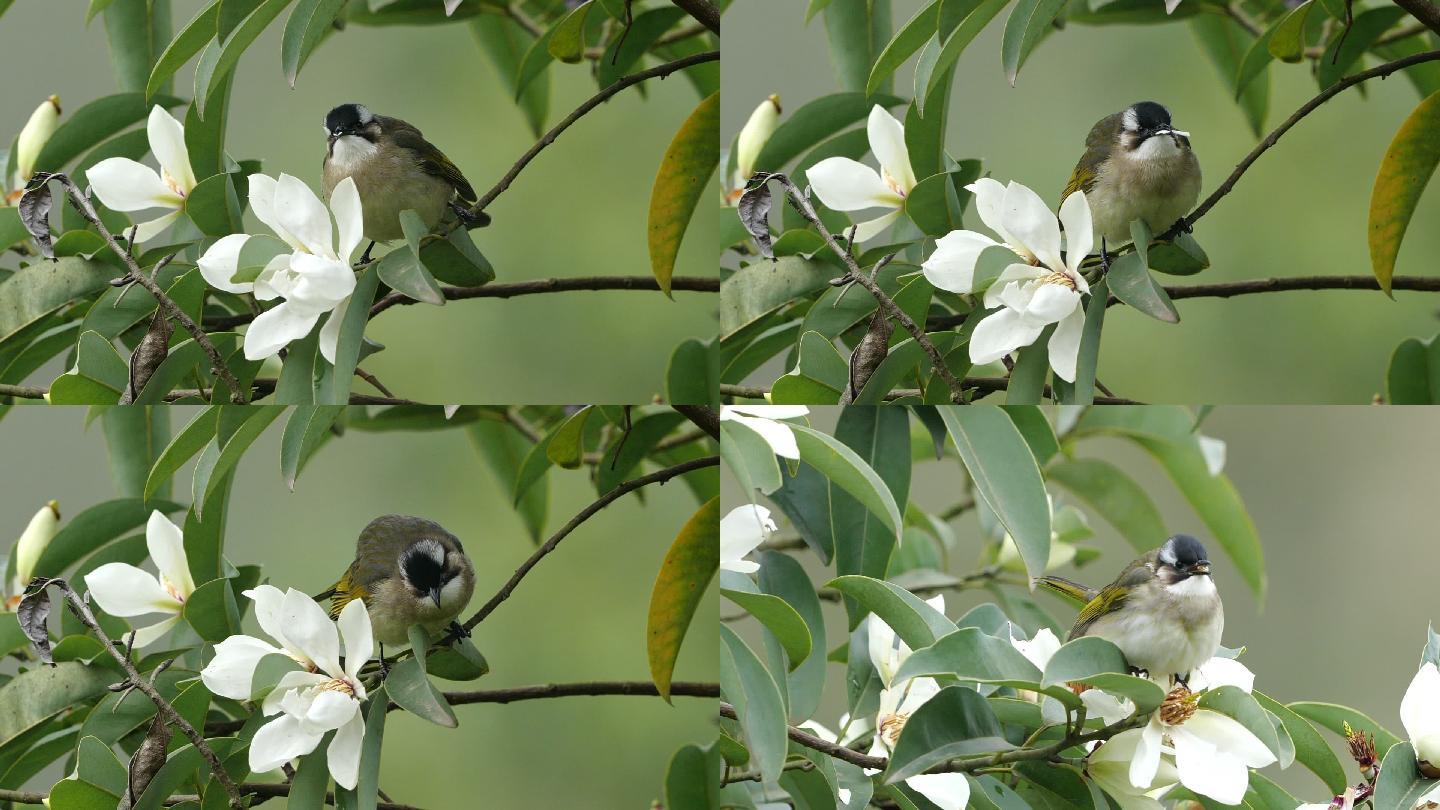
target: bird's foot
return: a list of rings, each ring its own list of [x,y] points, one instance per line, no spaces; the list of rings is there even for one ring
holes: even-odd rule
[[[450,207],[452,211],[467,229],[488,226],[491,222],[491,217],[483,211],[474,211],[456,201],[450,201]]]
[[[390,671],[390,666],[385,656],[383,643],[379,643],[378,672],[379,682],[384,683]]]
[[[1131,675],[1149,679],[1149,674],[1148,670],[1133,666],[1128,666],[1128,673]]]
[[[1158,237],[1156,241],[1172,241],[1182,233],[1188,234],[1193,232],[1193,226],[1186,217],[1181,217],[1165,232]]]
[[[360,264],[368,264],[371,260],[371,253],[376,244],[376,241],[370,241],[360,259]]]
[[[452,621],[448,628],[448,633],[442,641],[442,643],[448,646],[461,639],[471,638],[472,632],[457,621]]]
[[[1190,678],[1190,674],[1188,673],[1183,676],[1177,673],[1172,675],[1173,681],[1177,685],[1185,687],[1188,692],[1188,682]]]
[[[1103,276],[1108,275],[1109,267],[1109,263],[1108,250],[1105,239],[1102,235],[1101,269]]]

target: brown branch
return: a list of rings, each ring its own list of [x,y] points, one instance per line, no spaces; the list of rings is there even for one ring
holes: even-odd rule
[[[1394,0],[1395,4],[1401,7],[1431,30],[1440,33],[1440,7],[1427,0]]]
[[[215,778],[228,794],[231,810],[242,810],[245,806],[238,788],[225,769],[223,764],[200,733],[161,695],[154,685],[140,675],[126,653],[122,653],[98,622],[86,601],[79,596],[66,580],[50,579],[43,587],[53,586],[62,591],[74,615],[92,631],[112,658],[119,664],[126,676],[126,684],[140,691],[148,697],[169,724],[179,729],[207,762]]]
[[[633,491],[654,483],[664,483],[675,477],[706,467],[719,466],[719,456],[709,456],[684,462],[620,484],[583,509],[533,553],[511,576],[495,595],[490,598],[463,626],[467,630],[472,630],[510,596],[522,579],[572,531],[606,506]]]
[[[1440,59],[1440,50],[1433,50],[1392,61],[1344,78],[1322,91],[1299,108],[1255,147],[1235,168],[1232,172],[1184,221],[1191,226],[1208,212],[1222,198],[1231,191],[1240,178],[1257,159],[1277,142],[1284,134],[1304,117],[1334,96],[1353,86],[1374,78],[1387,76],[1399,70],[1419,64]],[[1435,7],[1426,0],[1396,0],[1410,11],[1408,4],[1422,4],[1437,12],[1436,25],[1426,24],[1440,32],[1440,8]]]
[[[113,251],[123,260],[127,268],[127,277],[150,292],[167,315],[177,321],[186,329],[209,358],[217,375],[230,387],[232,403],[245,404],[248,394],[228,367],[215,346],[203,329],[169,297],[156,281],[145,274],[131,254],[128,247],[123,247],[102,221],[85,192],[67,175],[57,173],[49,176],[64,186],[73,206],[88,222],[95,226],[99,234]]]
[[[1242,295],[1307,290],[1380,290],[1378,282],[1373,276],[1350,275],[1346,276],[1308,276],[1262,279],[1234,282],[1169,286],[1164,288],[1172,300],[1209,297],[1214,298],[1228,298]],[[1392,289],[1428,292],[1440,292],[1440,278],[1402,276],[1393,278]],[[1106,306],[1111,306],[1121,303],[1111,295]]]
[[[961,380],[961,385],[966,389],[978,392],[981,396],[1002,391],[1008,390],[1009,379],[1001,377],[992,377],[974,378],[968,377]],[[769,393],[769,389],[761,387],[721,383],[720,392],[722,396],[737,397],[749,399],[764,399]],[[917,389],[895,389],[885,395],[885,401],[921,396],[922,392]],[[1096,404],[1144,404],[1138,401],[1115,397],[1098,397],[1094,400]],[[1042,391],[1044,396],[1051,396],[1051,389],[1047,384]]]
[[[287,796],[291,788],[290,784],[278,783],[245,783],[238,786],[242,795],[269,798]],[[0,802],[30,805],[42,805],[48,800],[48,794],[18,790],[0,789]],[[201,797],[197,795],[178,794],[165,799],[163,805],[170,806],[187,803],[201,803]],[[376,806],[378,810],[422,810],[414,806],[385,801],[379,801]],[[336,801],[334,793],[326,793],[326,804],[335,805]]]
[[[719,440],[720,436],[719,417],[717,412],[712,408],[702,405],[672,405],[674,409],[714,439]]]
[[[47,388],[0,383],[0,397],[10,397],[24,399],[45,399],[49,392]],[[349,399],[349,404],[399,405],[404,404],[418,404],[410,400],[380,396],[352,393]],[[252,381],[251,393],[253,397],[263,397],[273,393],[278,381],[272,378],[258,378]],[[164,401],[169,402],[191,398],[208,399],[207,392],[196,389],[175,389],[164,395]]]
[[[720,34],[720,13],[717,7],[708,0],[672,0],[674,4],[682,9],[712,32]]]

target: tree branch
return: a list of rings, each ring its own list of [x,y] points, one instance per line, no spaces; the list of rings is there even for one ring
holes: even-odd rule
[[[654,483],[663,483],[673,478],[705,467],[718,466],[719,456],[709,456],[684,462],[620,484],[583,509],[533,553],[511,576],[495,595],[490,598],[463,626],[467,630],[472,630],[510,596],[518,584],[540,560],[551,552],[569,533],[609,504],[635,490]]]
[[[61,183],[67,189],[67,195],[78,212],[90,223],[96,227],[99,234],[109,246],[124,262],[127,268],[127,277],[150,292],[168,316],[179,322],[191,335],[210,360],[216,373],[230,387],[232,403],[242,404],[247,401],[246,391],[239,383],[204,330],[167,295],[154,280],[147,276],[139,266],[127,247],[122,247],[118,240],[112,235],[95,210],[88,197],[71,178],[63,174],[56,173],[48,177]]]
[[[713,438],[719,440],[720,436],[719,417],[716,411],[704,405],[671,405],[675,410],[683,415],[691,422]]]
[[[1284,134],[1304,117],[1334,96],[1353,86],[1373,78],[1382,77],[1411,66],[1440,59],[1440,50],[1433,50],[1392,61],[1344,78],[1324,90],[1307,102],[1261,141],[1235,168],[1232,172],[1185,220],[1191,226],[1207,213],[1222,198],[1231,191],[1240,178],[1257,159],[1277,142]],[[1423,5],[1436,13],[1436,24],[1426,23],[1432,28],[1440,32],[1440,9],[1425,0],[1395,0],[1409,11],[1409,4]]]
[[[1380,290],[1378,282],[1373,276],[1351,275],[1347,276],[1312,276],[1260,279],[1236,282],[1169,286],[1164,288],[1172,300],[1207,297],[1228,298],[1242,295],[1305,290]],[[1440,278],[1406,276],[1393,278],[1392,289],[1428,292],[1440,292]],[[1119,303],[1112,295],[1107,302],[1107,306]]]
[[[242,795],[269,798],[288,796],[292,785],[282,783],[245,783],[237,786]],[[44,805],[48,798],[48,794],[18,790],[0,789],[0,801],[28,805]],[[202,798],[197,795],[177,794],[163,801],[164,806],[171,806],[187,803],[199,804]],[[421,810],[417,807],[391,802],[379,801],[376,806],[378,810]],[[332,806],[336,804],[336,799],[333,793],[327,793],[325,802]]]
[[[10,397],[24,399],[45,399],[49,392],[47,388],[0,383],[0,397]],[[400,405],[405,404],[419,404],[410,400],[388,397],[351,393],[348,404]],[[251,393],[253,397],[264,397],[274,392],[278,381],[272,378],[258,378],[252,381]],[[165,394],[164,401],[169,402],[191,398],[206,399],[208,394],[197,389],[175,389]]]
[[[894,319],[907,329],[930,358],[937,373],[950,389],[953,403],[964,403],[964,390],[960,382],[950,370],[943,357],[923,329],[886,294],[877,283],[862,271],[848,249],[842,248],[815,211],[807,197],[788,176],[776,173],[768,175],[767,180],[773,179],[783,186],[794,208],[815,227],[825,242],[846,264],[848,278],[868,290],[888,316]]]
[[[673,0],[674,5],[684,10],[691,16],[715,34],[720,34],[720,13],[717,7],[708,0]]]
[[[982,395],[1008,390],[1009,378],[997,377],[973,378],[967,377],[960,382],[964,388],[978,392]],[[764,399],[769,393],[769,389],[761,387],[721,383],[720,395],[752,399]],[[895,389],[885,395],[886,402],[909,397],[919,397],[922,393],[916,389]],[[1098,397],[1094,400],[1096,404],[1144,404],[1138,401],[1116,397]],[[1051,396],[1051,388],[1047,385],[1042,392],[1044,396]]]
[[[1426,26],[1435,32],[1440,33],[1440,7],[1427,0],[1394,0],[1396,5],[1401,7]]]
[[[220,760],[205,740],[204,736],[167,702],[153,684],[143,678],[136,669],[126,653],[120,651],[95,618],[86,601],[79,596],[66,580],[60,579],[49,579],[41,589],[53,586],[61,590],[75,616],[92,631],[112,658],[119,664],[126,676],[126,684],[139,690],[149,698],[169,724],[179,729],[208,763],[216,781],[220,783],[229,797],[230,807],[234,810],[241,810],[245,807],[239,790]]]

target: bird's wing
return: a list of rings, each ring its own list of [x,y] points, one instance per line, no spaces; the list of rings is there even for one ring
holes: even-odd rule
[[[1121,608],[1125,603],[1131,590],[1153,578],[1155,574],[1147,557],[1142,557],[1131,564],[1115,581],[1101,589],[1081,610],[1067,639],[1072,639],[1084,636],[1092,624],[1102,617]]]
[[[329,614],[332,619],[338,618],[345,606],[355,599],[367,600],[371,593],[365,586],[354,574],[359,562],[352,564],[343,576],[327,592],[316,597],[317,601],[327,596],[331,599]]]
[[[1101,591],[1061,577],[1046,575],[1034,579],[1036,585],[1075,602],[1079,606],[1083,606],[1098,595]]]
[[[1096,181],[1098,167],[1103,161],[1108,150],[1112,148],[1120,114],[1116,113],[1101,120],[1093,127],[1086,139],[1086,150],[1072,172],[1061,197],[1061,201],[1077,190],[1091,192]]]
[[[411,150],[418,155],[421,168],[430,175],[442,178],[454,188],[462,200],[473,203],[477,198],[473,188],[463,174],[443,152],[423,137],[419,130],[407,124],[402,122],[392,125],[393,139],[398,146]]]

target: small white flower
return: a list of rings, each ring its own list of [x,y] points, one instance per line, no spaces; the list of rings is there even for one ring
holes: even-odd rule
[[[154,642],[180,621],[186,600],[194,593],[196,587],[190,573],[181,530],[161,512],[153,511],[147,523],[146,538],[149,555],[158,570],[158,577],[132,565],[116,562],[103,565],[85,576],[85,581],[94,600],[106,613],[119,617],[131,617],[153,613],[169,614],[168,618],[135,631],[134,646],[140,648]]]
[[[1120,733],[1093,749],[1087,758],[1086,773],[1124,810],[1163,810],[1159,799],[1180,780],[1174,764],[1167,760],[1161,760],[1150,784],[1136,787],[1130,780],[1131,764],[1142,736],[1141,729],[1132,729]]]
[[[1116,723],[1132,715],[1135,709],[1133,702],[1128,699],[1116,697],[1097,688],[1091,687],[1080,693],[1079,697],[1086,708],[1088,716],[1101,718],[1106,724]],[[1062,646],[1057,636],[1049,628],[1041,628],[1029,641],[1011,635],[1010,640],[1012,645],[1043,673],[1051,659]],[[1063,705],[1050,696],[1034,694],[1035,698],[1041,698],[1042,718],[1048,723],[1056,724],[1065,722],[1066,714]]]
[[[1192,672],[1188,686],[1195,693],[1209,689],[1217,689],[1224,686],[1235,686],[1247,693],[1252,693],[1255,674],[1237,660],[1216,656],[1203,663]]]
[[[799,459],[800,455],[792,432],[788,426],[778,420],[793,418],[807,415],[809,409],[805,406],[742,405],[744,406],[721,406],[720,421],[734,421],[747,427],[759,434],[777,455],[791,459]]]
[[[985,308],[999,310],[980,321],[970,340],[970,357],[975,364],[992,363],[1035,341],[1049,324],[1058,324],[1049,341],[1049,363],[1058,377],[1073,383],[1084,320],[1082,298],[1090,289],[1079,269],[1093,242],[1091,212],[1083,191],[1070,194],[1061,205],[1058,221],[1037,193],[1013,180],[1007,187],[987,177],[970,184],[981,219],[1025,262],[1008,265],[984,293]],[[938,240],[935,252],[921,265],[927,279],[940,288],[959,293],[975,292],[975,265],[984,249],[1002,244],[981,233],[955,230]],[[1061,223],[1069,241],[1062,257]]]
[[[45,549],[58,531],[60,515],[57,501],[51,500],[33,516],[15,546],[15,575],[10,584],[10,594],[4,606],[8,610],[14,610],[33,575],[35,566]]]
[[[857,161],[842,156],[824,159],[808,169],[806,176],[815,193],[826,206],[837,211],[856,211],[873,208],[891,209],[880,217],[858,224],[855,241],[865,241],[879,234],[900,216],[906,198],[917,183],[910,161],[902,124],[879,105],[872,107],[867,126],[870,150],[880,164],[879,172]]]
[[[1421,666],[1409,685],[1400,705],[1400,718],[1414,749],[1417,760],[1440,767],[1440,671],[1434,663],[1426,662]]]
[[[747,504],[731,510],[720,522],[720,552],[719,565],[721,569],[741,573],[751,573],[758,570],[760,564],[743,558],[767,539],[777,528],[768,508],[753,504]]]
[[[276,770],[294,758],[312,753],[327,732],[336,731],[328,749],[328,768],[337,785],[352,790],[356,784],[365,722],[359,706],[368,698],[358,673],[375,652],[371,623],[362,599],[348,602],[334,623],[306,593],[293,589],[283,594],[274,586],[262,585],[244,593],[255,602],[257,621],[281,646],[246,635],[231,636],[215,646],[215,657],[201,672],[203,683],[215,694],[239,700],[252,699],[252,679],[259,660],[272,653],[288,654],[305,668],[285,674],[265,698],[261,708],[266,716],[281,715],[260,728],[249,747],[250,770],[260,773]],[[341,665],[341,638],[344,644],[344,661]]]
[[[249,176],[249,201],[257,217],[294,250],[290,253],[274,256],[253,282],[236,280],[240,253],[251,236],[233,233],[216,241],[198,261],[203,278],[216,288],[235,293],[253,293],[257,300],[285,299],[259,315],[249,326],[244,339],[245,358],[252,360],[270,358],[292,341],[307,336],[324,314],[330,314],[320,333],[320,351],[333,364],[341,319],[357,281],[350,261],[363,236],[362,212],[359,194],[351,178],[343,179],[333,190],[329,211],[310,188],[293,176],[281,174],[278,180],[259,174]],[[332,212],[337,228],[331,229]]]
[[[131,212],[154,208],[169,209],[169,213],[140,224],[135,239],[142,242],[154,237],[175,221],[184,209],[186,200],[197,184],[189,159],[182,124],[157,104],[151,111],[147,126],[150,149],[161,167],[160,173],[134,160],[119,157],[103,160],[87,170],[86,175],[95,193],[105,206],[115,211]]]
[[[16,170],[11,183],[11,191],[6,201],[11,204],[15,204],[23,193],[25,187],[33,174],[36,161],[44,146],[56,129],[61,110],[58,96],[51,95],[35,109],[18,136],[16,146]]]
[[[1177,8],[1181,1],[1182,0],[1165,0],[1165,6],[1167,15],[1171,14]]]
[[[734,191],[732,198],[737,199],[755,170],[755,161],[777,126],[781,110],[779,96],[772,94],[757,106],[738,135],[736,145],[736,167],[732,187]]]
[[[1255,735],[1234,719],[1209,709],[1194,708],[1192,713],[1182,711],[1180,720],[1173,725],[1162,720],[1163,711],[1156,711],[1141,732],[1129,770],[1131,784],[1139,789],[1154,785],[1160,766],[1162,755],[1172,749],[1179,782],[1190,790],[1228,805],[1240,804],[1248,787],[1249,769],[1269,766],[1277,759]]]

